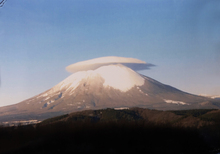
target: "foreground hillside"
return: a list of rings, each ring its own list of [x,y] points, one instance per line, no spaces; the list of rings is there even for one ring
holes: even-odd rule
[[[34,153],[38,154],[47,153],[90,153],[92,152],[99,153],[176,153],[174,154],[183,153],[217,153],[220,146],[220,137],[219,133],[220,127],[220,110],[205,110],[171,111],[160,111],[138,108],[133,108],[128,110],[116,110],[112,109],[98,110],[91,110],[74,113],[48,119],[36,125],[32,125],[12,127],[4,127],[0,128],[0,153]]]
[[[73,122],[77,121],[88,122],[106,122],[110,121],[117,122],[125,121],[134,122],[140,121],[151,122],[157,124],[168,124],[176,126],[187,127],[194,127],[198,128],[202,126],[211,124],[212,122],[211,120],[202,118],[203,117],[208,113],[212,111],[217,111],[219,110],[209,109],[192,110],[168,111],[162,111],[154,110],[139,108],[129,108],[131,109],[119,110],[111,109],[93,110],[89,110],[78,112],[74,112],[70,114],[66,114],[61,116],[53,117],[55,118],[50,118],[41,122],[41,125],[45,124],[49,124],[63,122]]]

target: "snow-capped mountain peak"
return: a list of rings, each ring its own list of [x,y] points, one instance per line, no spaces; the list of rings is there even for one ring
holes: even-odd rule
[[[71,90],[73,90],[78,87],[78,86],[83,79],[88,80],[88,78],[94,78],[98,76],[102,78],[104,81],[103,86],[106,87],[111,87],[115,89],[117,89],[123,92],[125,92],[135,86],[140,86],[144,84],[144,78],[142,77],[137,73],[131,69],[120,64],[114,64],[116,65],[111,65],[103,66],[95,70],[82,71],[75,73],[71,75],[67,78],[61,82],[56,86],[55,86],[53,90],[61,90],[65,88],[65,92],[66,91],[71,88]]]
[[[102,84],[106,87],[111,87],[115,89],[117,89],[124,92],[128,91],[130,89],[135,86],[142,86],[144,83],[144,78],[143,78],[137,73],[129,68],[119,64],[117,65],[110,65],[101,67],[94,71],[97,72],[104,80],[104,84]]]

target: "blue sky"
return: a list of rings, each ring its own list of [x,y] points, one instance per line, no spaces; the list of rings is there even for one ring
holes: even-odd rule
[[[36,95],[52,87],[71,74],[65,71],[65,67],[73,63],[94,58],[106,56],[113,56],[132,57],[157,65],[149,70],[139,72],[153,78],[163,83],[168,84],[186,92],[197,94],[220,95],[220,1],[216,0],[117,0],[67,0],[63,1],[53,0],[21,0],[17,1],[9,0],[0,9],[0,58],[1,76],[0,99],[0,106],[3,106],[16,103]]]

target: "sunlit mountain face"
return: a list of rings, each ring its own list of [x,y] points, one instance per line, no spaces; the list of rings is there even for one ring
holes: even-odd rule
[[[82,62],[71,65],[66,69],[74,73],[50,89],[38,95],[21,102],[17,104],[0,108],[0,121],[13,120],[29,120],[33,119],[42,120],[50,117],[83,110],[90,110],[108,108],[121,108],[140,107],[161,110],[174,110],[197,109],[204,109],[219,108],[220,104],[219,100],[206,97],[193,95],[182,91],[168,85],[163,84],[153,79],[138,73],[134,70],[146,69],[153,65],[133,58],[113,57],[105,57],[101,58]]]

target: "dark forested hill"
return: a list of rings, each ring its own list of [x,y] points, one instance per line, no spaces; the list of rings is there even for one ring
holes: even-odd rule
[[[160,124],[168,123],[172,125],[187,127],[200,127],[202,126],[211,124],[212,120],[208,119],[207,116],[210,116],[217,112],[218,114],[218,110],[212,109],[200,109],[196,110],[164,111],[153,110],[140,108],[133,108],[121,110],[109,109],[111,108],[107,109],[95,110],[89,110],[71,113],[72,114],[67,114],[47,119],[41,122],[42,126],[44,124],[56,123],[61,122],[70,122],[79,121],[83,122],[87,121],[92,122],[107,122],[112,121],[110,122],[133,121],[140,121],[151,122],[155,123]]]
[[[120,110],[109,109],[95,110],[90,110],[72,113],[59,116],[45,120],[38,124],[22,126],[22,125],[11,127],[0,127],[0,153],[6,153],[10,154],[19,153],[33,153],[37,154],[46,153],[119,153],[171,153],[201,153],[209,153],[211,154],[219,152],[220,144],[220,134],[219,136],[220,124],[219,118],[220,110],[196,110],[174,111],[161,111],[138,108],[130,108],[132,109]]]

